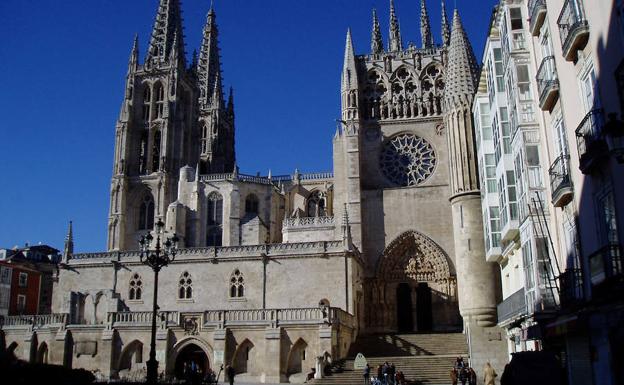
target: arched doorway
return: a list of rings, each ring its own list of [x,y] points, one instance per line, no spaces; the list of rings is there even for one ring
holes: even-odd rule
[[[397,324],[399,332],[411,332],[414,330],[413,315],[413,307],[411,295],[412,293],[411,286],[407,283],[400,283],[397,287],[396,291],[397,305]]]
[[[415,231],[409,231],[400,235],[386,247],[378,263],[376,279],[367,286],[367,332],[406,332],[455,331],[462,330],[456,292],[456,278],[452,261],[441,247],[427,236]]]
[[[432,330],[433,326],[432,299],[432,293],[427,283],[419,283],[416,290],[417,298],[417,332],[427,332]]]
[[[203,376],[210,367],[208,356],[204,350],[199,346],[193,343],[190,343],[182,348],[177,355],[174,370],[175,376],[179,379],[183,379],[187,378],[185,372],[188,372],[193,364],[197,366],[199,373]]]
[[[40,364],[48,364],[48,346],[46,342],[42,342],[39,348],[37,353],[36,362]]]
[[[143,367],[143,342],[135,340],[125,346],[121,354],[119,361],[118,369],[120,372],[125,371],[129,372]]]
[[[252,368],[254,361],[250,358],[254,352],[254,344],[250,340],[246,339],[237,347],[234,355],[233,364],[236,374],[253,373]]]

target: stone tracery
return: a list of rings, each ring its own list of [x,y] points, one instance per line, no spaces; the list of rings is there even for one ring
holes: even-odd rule
[[[422,138],[411,134],[402,134],[394,137],[386,143],[382,151],[380,159],[380,165],[383,172],[387,179],[398,186],[416,186],[422,183],[431,176],[436,166],[437,162],[436,154],[431,144]]]
[[[441,102],[444,88],[443,71],[440,63],[434,62],[428,66],[418,74],[414,73],[414,69],[406,66],[401,66],[388,78],[377,69],[371,70],[368,74],[364,91],[364,118],[381,120],[394,119],[407,119],[423,117],[440,116],[442,112]]]

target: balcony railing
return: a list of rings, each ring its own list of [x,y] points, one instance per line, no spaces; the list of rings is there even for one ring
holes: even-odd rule
[[[579,269],[567,269],[559,276],[560,284],[560,297],[561,305],[563,308],[575,305],[580,303],[584,300],[583,289],[583,282],[582,271]]]
[[[522,288],[508,297],[504,301],[497,305],[498,321],[499,324],[504,323],[523,316],[527,315],[527,305],[524,288]]]
[[[9,316],[2,318],[2,323],[4,327],[21,327],[25,326],[37,328],[47,326],[60,326],[68,324],[68,313],[52,313],[54,314],[36,315],[23,315]]]
[[[555,104],[559,96],[559,82],[555,64],[554,56],[548,56],[543,59],[537,74],[536,78],[540,97],[539,98],[540,108],[545,111],[551,111]]]
[[[283,224],[283,229],[291,229],[314,228],[333,227],[335,224],[335,220],[333,216],[320,216],[316,217],[310,217],[290,218],[284,219]]]
[[[586,174],[590,174],[592,169],[598,162],[598,160],[608,155],[608,150],[606,142],[602,135],[602,129],[604,122],[602,109],[594,109],[587,114],[581,122],[579,126],[576,130],[577,144],[581,171]]]
[[[559,28],[562,45],[563,55],[568,61],[576,61],[577,57],[577,51],[584,49],[589,37],[589,26],[584,13],[580,0],[566,0],[558,20],[558,24]]]
[[[589,256],[591,280],[592,285],[598,285],[615,277],[621,277],[623,273],[622,256],[622,250],[620,245],[616,243],[610,243]]]
[[[528,4],[528,9],[530,17],[530,26],[531,32],[533,36],[539,36],[540,30],[544,22],[546,14],[547,9],[545,0],[530,0]]]
[[[573,188],[570,175],[570,170],[569,166],[570,156],[566,154],[567,155],[560,155],[553,163],[550,167],[549,171],[552,197],[552,202],[555,207],[563,207],[571,201],[573,196]]]

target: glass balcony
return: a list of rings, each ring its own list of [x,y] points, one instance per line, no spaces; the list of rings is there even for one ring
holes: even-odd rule
[[[561,306],[564,308],[579,304],[584,300],[583,289],[583,282],[582,271],[579,269],[567,269],[559,276],[560,284],[560,296]]]
[[[598,165],[600,160],[608,155],[608,146],[602,135],[602,129],[604,122],[602,109],[594,109],[586,115],[576,130],[577,146],[579,155],[580,167],[581,171],[585,174],[590,174],[595,166]]]
[[[540,108],[544,111],[551,111],[559,97],[559,82],[555,64],[554,56],[548,56],[543,59],[536,76],[539,94],[539,100]]]
[[[580,0],[566,0],[558,19],[558,24],[562,45],[563,55],[567,61],[577,61],[577,51],[584,49],[588,41],[589,35],[589,26],[584,13]]]
[[[573,188],[570,175],[570,169],[569,167],[570,155],[560,155],[553,163],[550,167],[549,171],[552,197],[552,202],[555,207],[563,207],[571,201],[573,197]]]
[[[589,256],[591,282],[593,286],[599,285],[608,280],[619,277],[622,277],[623,272],[622,257],[622,251],[620,245],[616,243],[610,243]]]
[[[533,36],[539,36],[541,28],[545,20],[547,11],[546,2],[545,0],[529,0],[528,7],[530,18],[529,23],[531,32]]]
[[[504,301],[497,305],[498,323],[507,323],[514,320],[525,316],[528,314],[527,309],[527,305],[524,288],[522,288],[505,299]]]

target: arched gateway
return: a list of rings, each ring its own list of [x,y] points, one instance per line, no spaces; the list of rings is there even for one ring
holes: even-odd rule
[[[195,363],[200,374],[204,375],[210,367],[210,363],[209,359],[213,351],[209,344],[201,339],[192,337],[188,337],[177,342],[173,348],[170,356],[168,373],[173,375],[179,379],[184,379],[188,376],[185,375],[185,366],[190,368],[191,363]]]
[[[387,332],[392,331],[407,332],[447,331],[456,330],[462,327],[458,309],[456,277],[452,263],[442,248],[429,238],[416,231],[409,231],[400,235],[386,247],[378,263],[377,274],[369,289],[369,304],[367,322],[368,329],[372,332]]]

